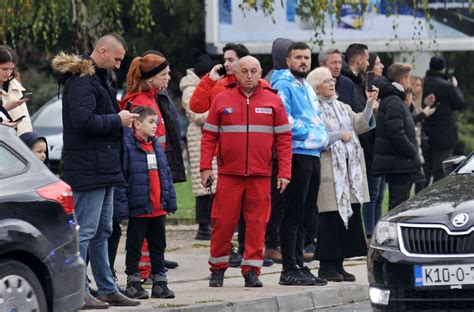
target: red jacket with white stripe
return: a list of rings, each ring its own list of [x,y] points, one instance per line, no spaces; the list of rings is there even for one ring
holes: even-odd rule
[[[246,176],[272,176],[272,154],[275,147],[279,166],[278,178],[291,178],[291,167],[292,151],[291,128],[288,122],[286,112],[279,96],[271,89],[264,87],[259,83],[255,92],[248,98],[241,92],[240,87],[236,84],[230,86],[216,97],[212,104],[202,132],[200,170],[212,169],[212,159],[215,154],[218,160],[218,174],[224,174]]]

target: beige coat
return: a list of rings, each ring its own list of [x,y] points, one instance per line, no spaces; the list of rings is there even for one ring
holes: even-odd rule
[[[26,132],[32,132],[32,126],[30,117],[26,103],[24,103],[19,106],[13,109],[8,112],[14,121],[21,116],[27,116],[17,125],[17,135],[19,136]],[[22,91],[26,91],[16,79],[13,79],[9,84],[8,92],[5,92],[2,88],[0,91],[2,98],[2,103],[6,103],[14,101],[20,99],[23,95]]]
[[[321,171],[321,180],[319,189],[317,205],[320,213],[327,212],[338,211],[334,182],[333,170],[332,169],[331,151],[330,146],[328,150],[321,153],[320,157]],[[352,121],[353,128],[352,135],[355,140],[357,145],[360,147],[360,143],[357,135],[364,133],[370,130],[363,116],[363,113],[354,113],[349,105],[343,104]],[[363,202],[369,202],[370,200],[368,188],[366,168],[365,163],[363,150],[361,146],[359,156],[363,178],[362,182],[363,198]],[[358,203],[357,199],[351,194],[351,203]]]
[[[208,114],[208,112],[201,114],[196,114],[189,109],[189,101],[196,87],[200,83],[200,78],[196,75],[192,69],[188,69],[186,76],[181,79],[180,84],[180,88],[182,92],[182,104],[189,122],[187,133],[187,143],[190,161],[193,186],[192,188],[194,197],[207,195],[208,191],[201,185],[200,168],[200,148],[202,133],[202,126]],[[212,189],[215,193],[217,180],[217,163],[215,158],[213,161],[213,169],[215,178]]]

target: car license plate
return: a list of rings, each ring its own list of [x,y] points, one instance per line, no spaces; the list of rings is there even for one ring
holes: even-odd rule
[[[433,286],[456,285],[474,284],[474,265],[469,264],[467,265],[443,265],[435,266],[429,265],[425,266],[419,265],[415,265],[414,271],[415,275],[415,287]]]

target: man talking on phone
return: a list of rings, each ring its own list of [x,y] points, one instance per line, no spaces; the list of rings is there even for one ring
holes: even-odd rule
[[[450,78],[447,74],[447,63],[445,58],[441,56],[433,56],[430,61],[429,68],[424,79],[423,94],[423,98],[434,93],[436,100],[436,111],[428,118],[424,122],[424,129],[428,139],[428,148],[424,156],[425,160],[424,169],[428,186],[430,177],[432,174],[434,182],[445,176],[442,167],[442,161],[450,157],[457,142],[457,129],[454,111],[464,110],[467,106],[457,80],[453,72]]]
[[[64,154],[64,179],[73,189],[77,220],[80,226],[79,233],[80,254],[84,260],[89,256],[94,278],[98,288],[97,298],[92,297],[84,275],[85,293],[83,309],[105,309],[111,306],[139,306],[139,301],[130,299],[121,294],[114,282],[109,263],[107,241],[112,231],[113,203],[114,187],[125,184],[121,161],[121,149],[122,127],[129,127],[138,115],[125,110],[119,111],[115,91],[108,84],[109,70],[119,69],[125,54],[126,45],[122,37],[113,33],[104,36],[97,41],[92,54],[83,56],[60,54],[53,59],[53,69],[61,75],[60,81],[64,84],[62,103]]]

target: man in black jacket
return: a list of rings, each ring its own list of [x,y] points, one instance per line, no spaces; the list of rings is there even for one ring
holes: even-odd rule
[[[446,75],[446,61],[443,57],[433,56],[430,61],[430,68],[426,73],[424,80],[423,93],[423,98],[430,94],[434,94],[437,100],[436,105],[436,110],[430,117],[425,120],[424,125],[425,134],[428,138],[428,149],[424,152],[425,164],[424,169],[427,176],[427,184],[429,184],[429,177],[433,174],[433,183],[444,176],[442,168],[442,161],[450,157],[457,142],[457,128],[454,113],[455,110],[462,110],[468,106],[464,99],[456,78],[454,76],[450,78]]]
[[[129,126],[137,115],[126,110],[119,112],[115,91],[110,86],[108,79],[108,70],[119,68],[125,53],[126,46],[123,38],[116,34],[108,34],[98,40],[91,55],[83,57],[61,53],[53,61],[53,68],[62,75],[61,80],[64,84],[62,118],[63,116],[64,166],[64,180],[71,185],[74,192],[75,211],[80,228],[79,233],[80,254],[84,260],[89,256],[94,278],[98,287],[97,299],[90,295],[87,283],[85,283],[86,292],[84,309],[105,309],[110,305],[123,306],[139,306],[139,301],[127,298],[119,292],[114,282],[110,268],[107,247],[107,240],[112,231],[113,201],[114,187],[125,184],[121,161],[121,139],[123,126]]]
[[[405,94],[404,92],[405,88],[409,87],[409,76],[411,69],[410,64],[394,63],[389,67],[387,76],[390,81],[380,86],[380,95],[381,101],[376,119],[376,135],[371,173],[374,175],[385,175],[389,186],[389,210],[400,204],[409,198],[410,191],[413,177],[420,172],[421,166],[421,162],[418,153],[418,147],[416,139],[414,120],[408,108],[404,103]]]

